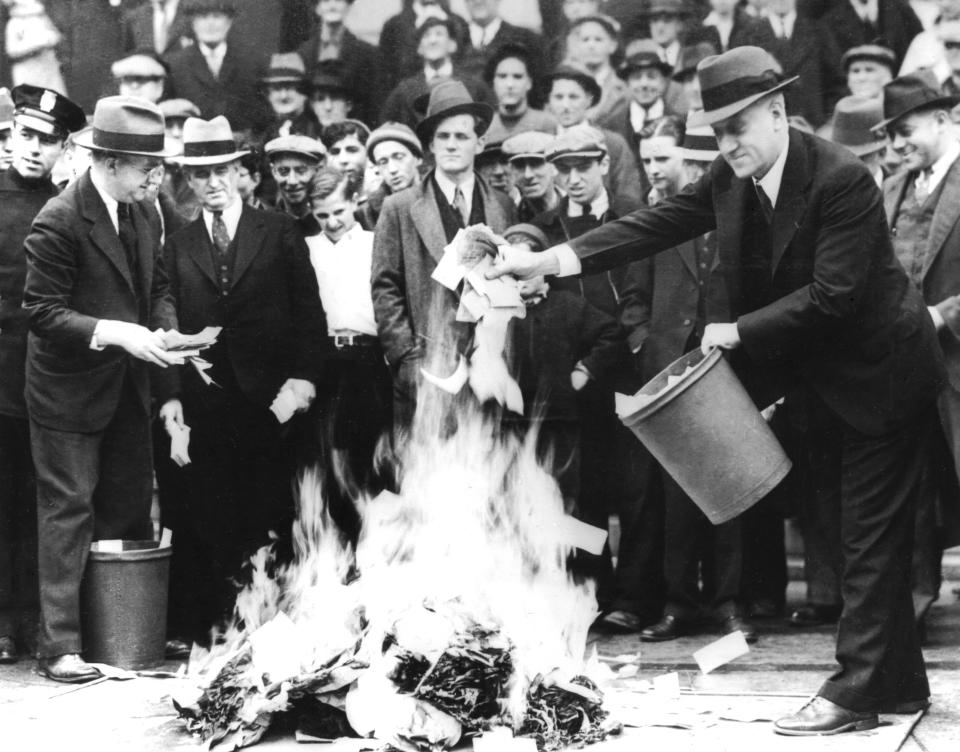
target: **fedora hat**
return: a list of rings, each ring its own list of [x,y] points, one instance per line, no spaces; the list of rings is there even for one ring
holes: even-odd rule
[[[705,58],[697,65],[697,73],[700,83],[703,110],[691,113],[688,125],[694,127],[713,124],[731,117],[767,95],[778,91],[798,80],[797,76],[786,78],[777,71],[778,65],[771,55],[759,47],[741,46],[730,50],[722,54]]]
[[[296,51],[287,53],[274,53],[271,57],[268,69],[265,75],[260,78],[260,82],[264,85],[286,83],[305,85],[307,81],[306,67],[302,58]]]
[[[835,109],[832,139],[837,144],[845,147],[857,156],[864,156],[882,150],[887,145],[882,130],[877,128],[883,117],[883,111],[880,99],[876,97],[870,98],[847,96],[838,101]]]
[[[483,135],[491,123],[493,116],[493,110],[488,104],[474,101],[466,87],[460,80],[449,80],[436,85],[428,95],[424,117],[416,127],[416,133],[422,144],[426,144],[431,140],[436,126],[444,119],[458,115],[465,114],[474,116],[477,121],[477,134]]]
[[[921,109],[943,109],[948,111],[960,102],[960,97],[943,95],[936,87],[932,75],[928,78],[922,71],[897,78],[887,83],[883,90],[883,113],[884,119],[874,127],[879,128],[886,128],[907,115]]]
[[[709,57],[717,54],[717,50],[713,44],[709,42],[703,41],[695,44],[686,46],[681,49],[674,69],[671,76],[672,80],[679,81],[689,76],[696,75],[697,67],[701,61]]]
[[[230,124],[226,117],[221,115],[209,120],[191,117],[185,121],[182,134],[183,154],[176,160],[178,164],[185,166],[203,166],[221,164],[233,161],[250,153],[248,150],[239,150],[236,145]]]
[[[158,106],[140,97],[126,96],[111,96],[97,100],[90,131],[78,134],[75,139],[76,145],[92,150],[164,158],[170,158],[179,154],[179,149],[166,145],[164,137],[164,117]]]

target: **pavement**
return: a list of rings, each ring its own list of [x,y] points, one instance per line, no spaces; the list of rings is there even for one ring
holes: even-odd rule
[[[642,715],[658,717],[657,725],[627,729],[623,737],[592,747],[595,752],[659,747],[680,750],[762,750],[766,752],[803,752],[844,747],[842,752],[954,752],[960,740],[960,605],[955,588],[960,588],[960,554],[951,553],[945,561],[946,582],[930,613],[925,654],[932,690],[932,708],[921,716],[885,716],[880,730],[830,738],[802,739],[775,736],[768,721],[798,708],[834,669],[833,652],[834,635],[831,627],[800,630],[790,627],[784,617],[758,622],[761,637],[749,653],[706,675],[700,672],[691,654],[720,636],[707,633],[658,644],[641,643],[636,636],[590,635],[600,656],[639,655],[639,673],[608,692],[608,699],[629,719]],[[185,732],[172,707],[171,695],[177,693],[178,680],[138,678],[132,681],[106,681],[93,685],[72,686],[54,683],[36,674],[35,661],[25,658],[15,665],[0,667],[0,749],[4,752],[88,752],[163,752],[197,748],[197,742]],[[666,705],[638,689],[648,679],[677,671],[682,694]],[[301,748],[288,733],[271,736],[258,746],[268,752]],[[787,591],[790,606],[803,603],[803,582],[793,580]],[[176,663],[164,667],[176,671]]]

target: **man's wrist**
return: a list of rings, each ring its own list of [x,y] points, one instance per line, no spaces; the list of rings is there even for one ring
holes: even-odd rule
[[[105,349],[105,345],[101,344],[104,320],[97,320],[89,345],[90,349],[101,351]]]
[[[564,243],[551,249],[552,253],[552,259],[545,259],[545,261],[550,261],[555,263],[555,268],[552,268],[548,271],[544,271],[545,274],[551,274],[562,277],[579,275],[581,271],[581,266],[580,259],[569,244]]]

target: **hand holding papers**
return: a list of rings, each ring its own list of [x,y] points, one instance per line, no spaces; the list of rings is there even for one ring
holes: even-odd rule
[[[163,340],[168,352],[175,353],[191,364],[206,385],[217,384],[205,372],[212,367],[209,362],[200,357],[200,352],[216,343],[222,327],[205,327],[201,332],[191,335],[185,335],[175,330],[169,331],[163,334]]]
[[[180,468],[191,462],[188,451],[189,445],[190,428],[184,422],[182,406],[179,400],[173,399],[165,403],[159,413],[159,417],[163,420],[165,429],[170,437],[171,441],[170,457]]]
[[[315,396],[315,386],[310,382],[305,380],[290,378],[284,383],[270,407],[278,422],[282,424],[290,420],[295,413],[308,409]]]
[[[426,381],[454,394],[468,382],[480,401],[495,400],[517,413],[523,413],[523,402],[519,387],[510,376],[503,358],[509,321],[513,316],[524,318],[526,310],[515,280],[511,277],[488,280],[485,272],[492,268],[498,247],[506,245],[506,241],[483,225],[475,225],[459,231],[453,240],[444,250],[444,255],[431,277],[449,289],[456,290],[463,283],[456,320],[476,324],[475,349],[468,361],[461,360],[457,370],[452,376],[441,378],[422,369]]]

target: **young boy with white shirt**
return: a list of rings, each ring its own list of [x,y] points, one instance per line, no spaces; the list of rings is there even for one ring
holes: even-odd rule
[[[377,441],[390,424],[392,405],[391,382],[377,334],[370,283],[373,233],[364,229],[355,221],[362,176],[327,167],[318,171],[311,183],[309,194],[310,209],[321,232],[306,238],[327,322],[330,350],[326,377],[320,388],[320,439],[325,458],[329,458],[337,480],[345,491],[368,487],[372,481],[372,458]]]

